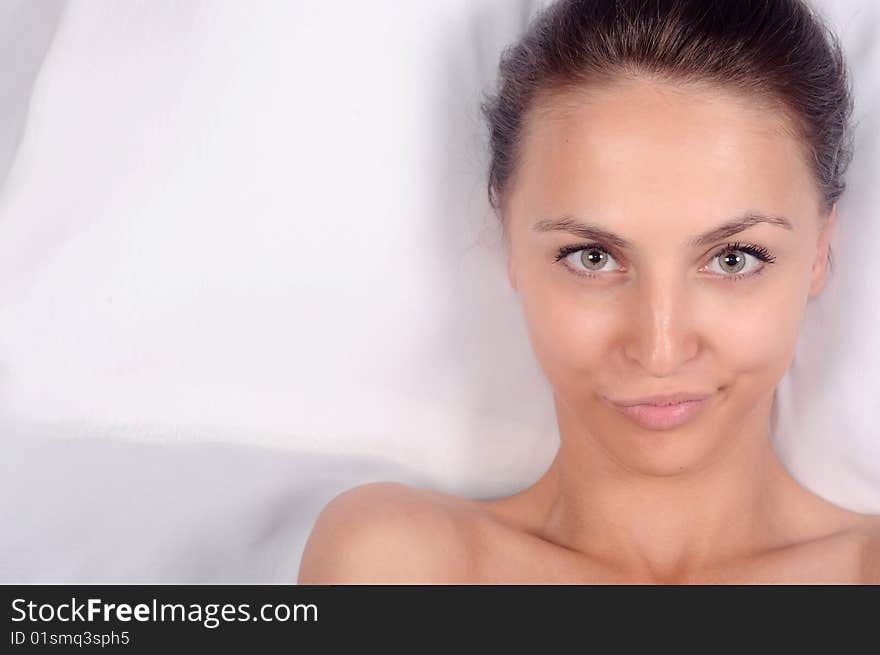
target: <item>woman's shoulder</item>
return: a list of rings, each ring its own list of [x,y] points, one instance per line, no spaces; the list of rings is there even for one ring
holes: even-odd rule
[[[862,579],[864,584],[880,585],[880,515],[869,517],[865,522],[864,533],[864,539],[865,547],[863,553]]]
[[[424,584],[465,580],[470,559],[468,501],[451,496],[394,482],[373,482],[351,488],[334,497],[321,511],[307,540],[301,559],[298,584]]]
[[[824,571],[834,577],[835,565],[840,567],[840,578],[848,580],[843,584],[880,584],[880,514],[867,514],[833,506],[833,517],[817,535],[795,543],[794,553],[804,553],[818,562],[824,562]]]

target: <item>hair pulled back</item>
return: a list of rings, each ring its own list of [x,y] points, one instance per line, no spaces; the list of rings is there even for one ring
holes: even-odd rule
[[[520,39],[502,52],[497,91],[484,98],[481,108],[489,128],[490,156],[488,190],[490,205],[502,215],[507,194],[517,172],[526,120],[539,102],[558,93],[624,77],[645,76],[681,84],[710,83],[744,94],[782,110],[802,142],[825,212],[829,212],[845,190],[845,173],[853,154],[852,93],[843,50],[835,34],[804,0],[556,0],[533,19]]]

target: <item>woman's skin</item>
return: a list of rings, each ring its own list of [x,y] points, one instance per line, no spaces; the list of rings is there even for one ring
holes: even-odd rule
[[[509,279],[520,298],[535,353],[554,391],[561,446],[551,466],[536,483],[512,497],[485,501],[463,499],[393,483],[366,484],[339,495],[322,511],[302,555],[300,584],[381,583],[880,583],[880,516],[859,514],[834,506],[798,484],[781,465],[770,443],[769,424],[774,390],[791,363],[807,301],[822,292],[836,211],[822,212],[818,187],[806,162],[809,155],[782,112],[715,87],[675,85],[642,77],[544,98],[528,119],[520,165],[503,207]],[[681,391],[712,393],[701,412],[682,426],[664,430],[643,428],[608,402]],[[695,238],[747,213],[787,218],[791,228],[764,222],[696,246]],[[733,281],[737,266],[722,267],[725,245],[736,242],[761,246],[776,260],[771,264],[745,253],[744,279]],[[564,217],[571,224],[588,222],[629,242],[627,248],[604,239],[585,239],[565,229],[550,229]],[[556,261],[560,247],[591,245],[601,248],[592,271],[581,250]]]

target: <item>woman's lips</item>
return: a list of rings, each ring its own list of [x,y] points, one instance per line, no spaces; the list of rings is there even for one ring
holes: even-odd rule
[[[667,430],[683,425],[692,419],[704,406],[708,402],[709,398],[695,400],[666,405],[655,405],[645,404],[624,406],[612,403],[620,412],[644,428],[651,430]]]

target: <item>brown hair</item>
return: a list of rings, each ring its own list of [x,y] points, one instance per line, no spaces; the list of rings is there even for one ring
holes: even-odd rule
[[[488,125],[491,154],[488,187],[490,204],[502,218],[507,192],[516,173],[526,118],[541,101],[561,91],[583,88],[592,83],[639,75],[681,83],[708,83],[743,92],[784,112],[802,142],[826,212],[830,211],[845,189],[844,176],[853,154],[852,93],[843,50],[836,36],[804,0],[558,0],[534,18],[521,38],[502,52],[497,93],[484,98],[481,108]]]

